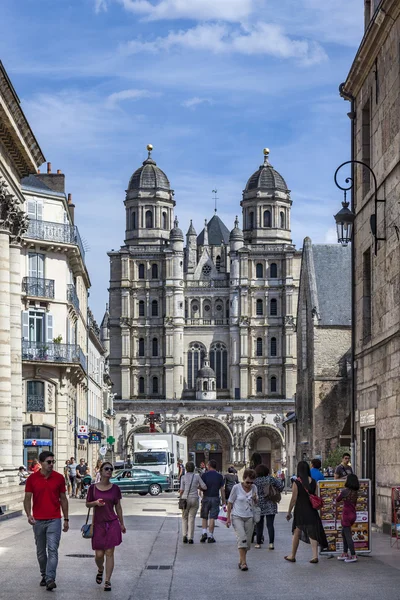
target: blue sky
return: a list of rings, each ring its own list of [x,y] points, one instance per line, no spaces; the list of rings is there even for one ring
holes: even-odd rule
[[[340,208],[341,195],[332,182],[336,165],[350,158],[348,104],[338,95],[338,86],[346,77],[362,35],[363,0],[201,0],[7,0],[2,0],[2,35],[0,39],[0,56],[11,78],[47,160],[67,175],[67,191],[73,193],[77,224],[90,249],[86,256],[92,282],[89,303],[100,321],[108,294],[109,267],[106,252],[123,244],[125,222],[123,201],[130,176],[146,157],[146,143],[153,143],[156,163],[166,172],[175,191],[176,214],[185,233],[192,217],[198,234],[205,220],[213,215],[212,189],[218,188],[218,213],[230,230],[236,214],[241,215],[240,199],[247,180],[262,162],[262,149],[267,146],[271,149],[270,162],[285,178],[292,193],[292,237],[298,248],[307,234],[316,242],[334,242],[333,214]]]

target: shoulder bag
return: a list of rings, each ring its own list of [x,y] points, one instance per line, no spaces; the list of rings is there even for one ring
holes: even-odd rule
[[[93,537],[93,527],[94,529],[93,518],[91,523],[89,523],[89,519],[91,508],[92,507],[90,507],[87,514],[86,523],[81,527],[82,537],[86,539],[89,539]],[[93,517],[94,515],[94,508],[93,510]]]
[[[259,505],[254,503],[253,495],[251,499],[252,507],[253,519],[256,524],[260,522],[261,516],[261,509]]]
[[[267,482],[263,487],[263,494],[266,500],[267,500],[271,501],[275,503],[279,503],[281,500],[281,493],[278,489],[272,482]]]
[[[307,490],[303,484],[301,479],[299,477],[298,479],[302,485],[304,490],[306,491],[309,497],[311,505],[315,510],[319,510],[323,507],[324,503],[323,499],[316,495],[311,493]]]
[[[178,503],[178,508],[182,510],[186,510],[187,508],[187,498],[184,498],[180,497]],[[192,485],[194,479],[195,473],[194,473],[192,477],[192,478],[187,495],[187,497],[189,496]]]

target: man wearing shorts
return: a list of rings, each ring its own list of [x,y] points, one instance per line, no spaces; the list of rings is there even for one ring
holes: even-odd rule
[[[201,476],[207,488],[203,493],[203,497],[201,507],[202,529],[202,535],[199,542],[205,543],[207,541],[210,543],[215,543],[214,532],[215,521],[218,517],[220,505],[220,495],[222,500],[222,504],[225,504],[225,496],[224,479],[222,475],[216,471],[217,465],[216,460],[210,460],[207,466],[207,471]],[[207,533],[207,523],[208,525],[208,536]]]

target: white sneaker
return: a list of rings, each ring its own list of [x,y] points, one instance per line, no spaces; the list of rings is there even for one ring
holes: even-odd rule
[[[344,562],[349,563],[353,563],[358,561],[356,560],[358,560],[356,556],[355,556],[350,557],[346,558]]]
[[[269,549],[272,550],[274,550],[274,544],[270,543],[269,545]]]
[[[337,560],[342,561],[344,561],[350,557],[346,554],[347,555],[341,555],[337,557]]]

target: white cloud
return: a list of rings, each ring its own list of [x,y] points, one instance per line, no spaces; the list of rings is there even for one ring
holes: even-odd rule
[[[330,227],[325,233],[324,243],[331,244],[338,243],[337,231],[335,227]]]
[[[125,52],[130,53],[150,52],[155,53],[176,48],[191,50],[212,52],[217,54],[228,53],[237,53],[247,55],[260,55],[265,54],[281,58],[294,58],[305,64],[314,64],[322,62],[327,57],[322,47],[316,42],[293,39],[286,35],[280,26],[266,23],[259,23],[255,26],[232,30],[221,24],[199,25],[188,30],[170,31],[167,36],[157,38],[153,41],[132,40],[124,48]]]
[[[197,20],[217,20],[235,22],[241,22],[249,17],[253,12],[260,0],[162,0],[156,4],[153,4],[147,0],[117,0],[123,5],[125,9],[133,13],[145,16],[150,20],[194,19]]]
[[[107,0],[95,0],[95,12],[98,13],[102,12],[102,11],[106,12],[107,10]]]
[[[116,106],[120,102],[126,100],[138,100],[144,98],[149,98],[159,96],[159,93],[151,92],[147,90],[137,89],[128,89],[113,93],[108,96],[106,103],[106,107],[112,108]]]
[[[212,104],[212,103],[211,99],[207,98],[193,97],[182,102],[182,106],[186,107],[184,108],[189,108],[194,109],[195,107],[205,103],[208,104]]]

